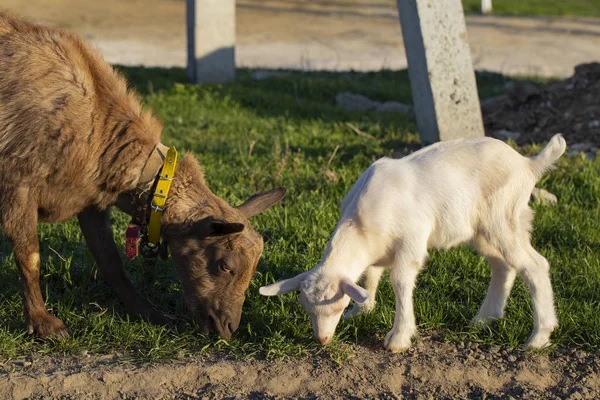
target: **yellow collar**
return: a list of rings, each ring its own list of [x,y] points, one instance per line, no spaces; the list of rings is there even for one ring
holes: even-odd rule
[[[155,246],[159,244],[160,240],[161,224],[161,219],[165,209],[165,206],[174,176],[177,163],[178,154],[175,147],[170,147],[166,154],[156,187],[152,196],[150,217],[148,225],[148,243]]]

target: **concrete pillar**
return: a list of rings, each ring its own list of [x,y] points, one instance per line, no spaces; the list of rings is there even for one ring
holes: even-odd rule
[[[482,14],[487,14],[491,13],[493,9],[492,6],[492,0],[481,0],[481,10]]]
[[[397,3],[406,53],[413,100],[419,133],[423,145],[456,137],[473,136],[483,136],[484,132],[477,89],[467,37],[466,27],[461,0],[398,0]]]
[[[194,83],[223,83],[234,79],[235,75],[235,0],[186,0],[187,22],[188,62],[187,74],[190,81]]]

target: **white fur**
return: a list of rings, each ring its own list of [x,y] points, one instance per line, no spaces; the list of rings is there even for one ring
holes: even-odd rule
[[[566,144],[562,136],[556,134],[537,157],[525,158],[501,141],[490,138],[463,138],[437,143],[399,160],[384,158],[377,161],[364,172],[343,200],[341,217],[319,265],[296,277],[260,288],[262,295],[276,295],[300,289],[300,300],[305,310],[310,314],[316,339],[324,345],[330,341],[341,316],[350,300],[349,294],[358,301],[346,317],[371,311],[375,304],[375,292],[384,269],[390,269],[390,277],[396,297],[396,314],[393,327],[384,340],[385,348],[394,352],[405,350],[411,345],[411,339],[416,332],[412,295],[416,279],[426,260],[428,248],[447,249],[462,243],[471,243],[489,262],[493,273],[487,295],[474,322],[480,324],[503,316],[507,298],[517,274],[529,285],[534,307],[534,329],[527,344],[536,349],[550,344],[550,335],[558,324],[553,302],[548,263],[530,244],[533,213],[527,204],[536,182],[565,151]],[[365,290],[353,284],[363,275]]]

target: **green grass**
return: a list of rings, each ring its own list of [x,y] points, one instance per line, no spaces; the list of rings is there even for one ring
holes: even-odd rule
[[[567,16],[590,17],[600,17],[600,8],[597,0],[529,0],[525,1],[513,0],[492,0],[494,14],[522,16]],[[466,13],[478,13],[481,9],[481,0],[463,0],[463,7]]]
[[[528,0],[524,1],[518,0],[492,0],[493,14],[500,15],[523,16],[529,16],[542,17],[546,16],[563,17],[587,17],[600,18],[600,7],[597,0]],[[468,14],[481,14],[481,0],[462,0],[464,12]],[[362,1],[363,5],[367,4],[372,7],[383,6],[396,7],[396,0],[381,0],[375,3],[371,0],[367,1]],[[353,7],[356,3],[351,3],[344,0],[340,1],[335,1],[327,2],[333,4],[337,4],[341,7]]]
[[[236,205],[255,191],[282,185],[290,189],[284,203],[253,219],[254,226],[265,237],[265,251],[248,292],[240,328],[229,343],[201,336],[193,327],[174,329],[157,326],[127,316],[111,288],[97,274],[96,265],[84,246],[76,221],[40,226],[42,261],[42,287],[49,309],[71,327],[73,334],[70,339],[41,342],[24,333],[18,275],[7,241],[0,238],[0,248],[4,257],[0,262],[0,358],[41,354],[118,353],[145,360],[186,356],[217,349],[238,357],[258,356],[279,357],[324,351],[335,358],[344,357],[348,342],[366,345],[379,344],[392,325],[394,314],[394,295],[387,279],[381,285],[374,313],[339,325],[334,343],[324,349],[313,342],[310,321],[299,305],[295,294],[270,299],[259,296],[257,287],[314,267],[319,260],[339,216],[337,208],[347,190],[372,161],[392,151],[418,142],[414,121],[400,115],[342,111],[334,107],[335,93],[348,90],[380,100],[410,101],[410,90],[406,72],[354,73],[299,73],[263,81],[251,80],[249,71],[240,71],[238,81],[226,86],[203,87],[180,84],[186,79],[182,70],[127,68],[125,74],[164,123],[163,142],[196,154],[203,165],[211,189]],[[561,202],[557,207],[537,207],[533,243],[549,260],[561,326],[552,337],[558,346],[591,350],[600,349],[600,235],[599,229],[600,161],[561,158],[558,167],[539,184],[557,195]],[[427,269],[419,278],[415,294],[416,318],[421,332],[435,330],[454,340],[516,346],[524,343],[532,328],[532,308],[527,290],[519,280],[512,293],[505,318],[490,330],[474,331],[467,327],[485,296],[490,273],[483,259],[466,246],[449,251],[432,253]],[[125,263],[138,289],[167,312],[186,313],[172,261],[159,261],[154,272],[158,279],[148,279],[140,260]],[[501,92],[505,77],[493,74],[478,74],[482,98]],[[114,232],[122,247],[127,217],[114,211]],[[361,137],[345,126],[347,121],[378,140]],[[324,172],[336,147],[340,146],[329,166],[337,180]],[[538,147],[522,149],[527,152],[538,151]]]

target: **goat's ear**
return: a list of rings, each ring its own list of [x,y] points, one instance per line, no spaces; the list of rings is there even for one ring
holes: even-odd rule
[[[272,296],[279,295],[287,293],[294,291],[299,290],[301,284],[304,280],[307,273],[308,272],[304,272],[292,278],[287,279],[265,286],[259,288],[259,293],[264,296]]]
[[[248,218],[252,217],[260,213],[274,205],[283,199],[287,191],[284,187],[280,187],[267,191],[268,192],[257,193],[253,195],[245,202],[236,208],[239,210]]]
[[[346,278],[343,278],[340,284],[342,291],[357,303],[363,303],[367,300],[369,296],[368,291],[352,282],[352,281]]]
[[[226,235],[243,231],[245,227],[244,224],[238,223],[229,223],[225,221],[218,220],[214,220],[209,223],[209,227],[207,236],[219,236]]]

